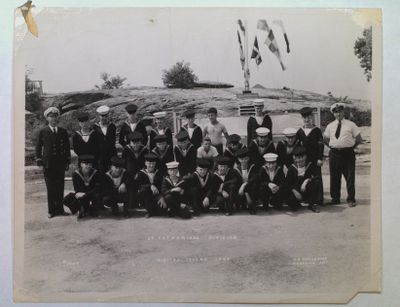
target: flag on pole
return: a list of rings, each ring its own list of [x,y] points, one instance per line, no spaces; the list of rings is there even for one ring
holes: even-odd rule
[[[245,59],[243,47],[239,31],[237,31],[239,45],[240,59],[241,64],[243,72],[245,69]]]
[[[238,24],[240,29],[243,33],[244,35],[246,31],[245,32],[245,28],[242,21],[241,20],[240,18],[238,21]]]
[[[261,64],[262,60],[261,55],[259,49],[257,37],[256,35],[254,42],[253,48],[251,56],[252,60],[254,58],[256,62],[257,66],[259,66]]]
[[[281,20],[274,20],[273,23],[277,24],[282,30],[284,37],[285,40],[287,53],[290,53],[290,49],[289,42],[283,23],[283,21]]]
[[[260,30],[266,31],[267,33],[267,38],[264,43],[265,43],[270,51],[275,54],[279,61],[283,71],[284,70],[286,69],[282,61],[278,45],[275,39],[272,29],[270,29],[266,21],[267,20],[258,20],[257,27]]]

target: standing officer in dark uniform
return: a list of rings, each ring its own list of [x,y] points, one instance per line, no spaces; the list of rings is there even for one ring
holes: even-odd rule
[[[143,145],[146,145],[147,137],[148,139],[147,132],[145,125],[140,121],[138,122],[136,119],[136,112],[138,107],[136,105],[132,104],[128,104],[125,108],[126,111],[128,115],[128,119],[121,125],[119,133],[119,144],[123,147],[125,147],[130,142],[128,138],[129,134],[136,131],[141,133],[143,137]]]
[[[270,132],[268,136],[269,140],[272,140],[272,121],[269,115],[267,114],[263,115],[264,104],[264,100],[262,99],[255,99],[254,102],[255,112],[255,116],[251,116],[248,120],[247,127],[247,146],[250,146],[251,142],[257,137],[256,129],[260,127],[264,127],[269,129]]]
[[[68,135],[66,130],[57,126],[60,113],[58,109],[54,107],[51,107],[45,110],[44,115],[48,123],[48,126],[40,130],[38,140],[36,147],[36,160],[38,166],[43,166],[44,177],[47,189],[48,207],[48,217],[51,218],[58,215],[68,215],[64,211],[62,202],[64,194],[64,179],[65,171],[68,170],[71,158],[70,155],[70,145]]]
[[[110,123],[108,118],[110,109],[108,106],[101,106],[95,110],[100,115],[100,121],[94,125],[94,129],[97,133],[99,137],[99,160],[98,165],[99,169],[102,173],[106,173],[109,169],[111,164],[110,158],[117,155],[116,146],[116,127],[114,123]]]
[[[324,133],[325,143],[331,148],[329,155],[330,181],[330,191],[332,199],[331,204],[340,204],[341,179],[342,174],[345,178],[347,187],[347,202],[350,207],[356,206],[355,191],[355,157],[354,148],[359,145],[362,141],[360,130],[353,122],[344,118],[344,103],[334,103],[330,109],[336,120],[328,124]]]

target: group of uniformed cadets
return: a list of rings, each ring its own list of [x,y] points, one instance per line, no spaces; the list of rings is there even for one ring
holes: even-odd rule
[[[165,124],[166,112],[157,112],[138,121],[136,117],[137,106],[132,104],[126,105],[127,119],[119,129],[119,144],[124,148],[118,156],[116,146],[117,130],[115,125],[108,120],[109,106],[98,107],[99,122],[92,126],[87,113],[78,113],[79,129],[72,136],[72,147],[78,158],[78,168],[72,175],[74,191],[63,198],[64,182],[64,172],[68,169],[70,158],[68,134],[63,128],[57,126],[59,110],[53,107],[48,108],[44,113],[49,125],[40,131],[36,150],[38,165],[43,165],[48,195],[48,210],[49,218],[59,215],[65,215],[63,204],[70,208],[73,214],[78,213],[78,219],[88,215],[97,216],[101,210],[108,207],[115,216],[119,214],[119,203],[123,203],[123,215],[128,216],[131,209],[141,207],[146,210],[146,217],[165,215],[186,218],[206,212],[213,207],[218,208],[228,216],[243,208],[254,215],[261,206],[267,211],[271,205],[275,210],[282,210],[286,204],[291,210],[297,211],[305,202],[313,212],[319,212],[318,206],[323,204],[323,189],[321,171],[323,160],[324,138],[320,129],[313,124],[312,109],[307,107],[299,110],[305,122],[301,129],[287,128],[283,131],[286,139],[275,145],[272,140],[272,122],[268,114],[263,115],[263,101],[255,100],[256,115],[249,118],[247,128],[247,146],[241,143],[241,137],[236,134],[229,135],[227,129],[217,118],[217,111],[214,107],[208,110],[209,123],[202,129],[194,123],[195,113],[193,109],[185,111],[182,115],[188,121],[175,136],[177,145],[173,145],[172,132]],[[355,203],[354,190],[354,162],[350,161],[335,173],[336,181],[331,183],[331,195],[334,203],[339,201],[337,177],[344,173],[348,187],[348,200]],[[360,142],[359,132],[354,124],[341,118],[340,122],[354,139],[353,147]],[[340,119],[344,105],[337,104],[330,109]],[[350,155],[349,150],[332,147],[335,155]],[[324,139],[330,146],[333,128],[329,126]],[[333,144],[340,143],[337,124]],[[226,137],[227,143],[223,151],[222,134]],[[345,141],[351,143],[348,134]],[[337,159],[329,164],[339,163]],[[151,125],[155,118],[155,127]]]

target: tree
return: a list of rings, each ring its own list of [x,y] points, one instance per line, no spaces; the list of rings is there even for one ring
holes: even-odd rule
[[[360,59],[360,66],[364,69],[364,73],[366,76],[368,83],[372,77],[372,72],[371,74],[372,66],[372,27],[370,27],[363,30],[363,37],[360,37],[355,41],[354,50],[355,55]]]
[[[111,74],[104,72],[102,74],[101,72],[100,78],[104,81],[103,84],[99,85],[95,85],[95,88],[100,89],[116,89],[121,88],[124,86],[124,82],[125,82],[127,78],[121,77],[118,75],[111,77]]]
[[[163,70],[162,80],[165,86],[169,88],[193,88],[198,78],[190,67],[190,63],[186,63],[183,61],[176,63],[173,67],[168,70]]]

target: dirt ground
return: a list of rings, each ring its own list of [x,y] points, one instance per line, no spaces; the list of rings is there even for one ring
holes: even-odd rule
[[[88,298],[92,300],[120,300],[127,297],[134,297],[136,301],[152,301],[156,295],[167,301],[240,301],[239,296],[260,294],[294,296],[306,293],[310,296],[320,293],[355,293],[370,277],[370,160],[368,154],[362,154],[357,161],[356,189],[358,204],[355,208],[350,208],[345,204],[322,207],[319,215],[304,208],[298,212],[260,212],[254,217],[244,211],[228,217],[216,212],[189,220],[161,217],[143,218],[145,212],[140,212],[128,219],[106,216],[78,221],[75,216],[58,217],[48,220],[45,187],[41,180],[26,181],[24,291],[32,300],[58,301]],[[325,199],[330,201],[328,168],[326,160],[323,168],[324,178]],[[346,197],[345,189],[342,183],[342,200]],[[71,182],[67,182],[66,192],[71,189]],[[227,293],[236,295],[227,300]],[[359,151],[364,152],[367,144]]]

